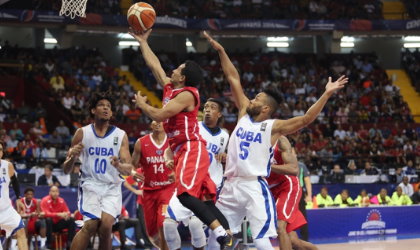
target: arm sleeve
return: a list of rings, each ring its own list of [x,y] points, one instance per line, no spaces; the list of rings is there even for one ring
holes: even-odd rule
[[[18,180],[16,176],[16,174],[12,176],[11,180],[11,184],[15,193],[17,199],[20,198],[20,186]]]
[[[310,176],[310,173],[306,165],[307,164],[305,164],[301,162],[300,163],[299,165],[302,167],[303,174],[303,178],[304,177]]]

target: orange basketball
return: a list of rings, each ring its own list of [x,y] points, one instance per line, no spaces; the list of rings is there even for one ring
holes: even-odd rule
[[[129,8],[127,15],[127,19],[130,26],[136,31],[145,31],[149,29],[153,26],[154,23],[156,18],[156,14],[154,9],[150,4],[143,2],[139,2],[134,4]]]

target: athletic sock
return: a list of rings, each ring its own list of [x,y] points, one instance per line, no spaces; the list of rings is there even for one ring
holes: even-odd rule
[[[224,228],[222,227],[224,226],[219,225],[221,226],[216,227],[213,231],[217,239],[221,236],[226,236],[227,234]]]

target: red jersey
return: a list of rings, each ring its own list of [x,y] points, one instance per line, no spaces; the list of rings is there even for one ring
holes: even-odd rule
[[[178,94],[182,92],[187,91],[191,92],[194,96],[196,101],[196,105],[193,111],[187,112],[183,111],[169,118],[165,121],[163,123],[164,128],[168,136],[169,140],[169,145],[174,153],[179,146],[188,141],[204,141],[200,135],[199,132],[197,117],[200,105],[200,101],[198,89],[194,87],[185,87],[174,89],[174,85],[171,83],[165,85],[164,89],[163,100],[163,106],[165,106],[171,99],[175,98]]]
[[[54,224],[55,223],[56,223],[62,219],[62,217],[57,216],[57,213],[67,212],[69,215],[70,213],[69,209],[64,199],[60,197],[59,197],[54,202],[50,195],[46,195],[41,201],[41,210],[45,213],[45,217],[50,218],[52,218]]]
[[[33,214],[31,213],[36,212],[37,204],[36,206],[37,202],[37,199],[33,198],[32,199],[29,204],[29,206],[26,202],[26,198],[22,196],[21,201],[24,205],[26,215],[27,214]]]
[[[148,134],[140,138],[141,152],[141,156],[140,161],[138,166],[142,168],[145,177],[144,182],[144,190],[153,190],[160,189],[174,182],[170,181],[168,175],[173,171],[166,167],[164,157],[164,152],[169,145],[167,137],[165,135],[165,139],[161,145],[159,145],[152,139],[152,134]]]
[[[268,184],[270,188],[280,185],[287,182],[288,184],[288,179],[290,178],[293,184],[298,183],[299,185],[299,180],[298,176],[290,175],[284,175],[271,172],[269,177],[267,179]],[[276,145],[274,148],[273,160],[272,164],[279,165],[285,164],[284,163],[281,154],[282,153]]]

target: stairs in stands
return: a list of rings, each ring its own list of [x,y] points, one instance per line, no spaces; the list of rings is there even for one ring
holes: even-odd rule
[[[389,78],[390,76],[393,80],[393,84],[399,87],[400,88],[400,92],[405,101],[407,102],[415,121],[418,123],[420,122],[420,96],[413,86],[409,77],[405,71],[406,70],[396,69],[392,69],[390,70],[386,70]]]
[[[141,91],[142,94],[147,96],[149,102],[152,106],[159,107],[159,108],[162,106],[161,99],[157,97],[155,93],[149,90],[144,86],[142,82],[137,79],[131,72],[127,71],[119,70],[119,75],[121,76],[125,75],[127,79],[133,87],[135,91]]]
[[[387,0],[383,0],[382,3],[383,3],[383,7],[382,12],[384,19],[389,20],[396,20],[405,19],[405,15],[406,11],[405,6],[402,1],[397,1],[391,0],[385,1]]]

